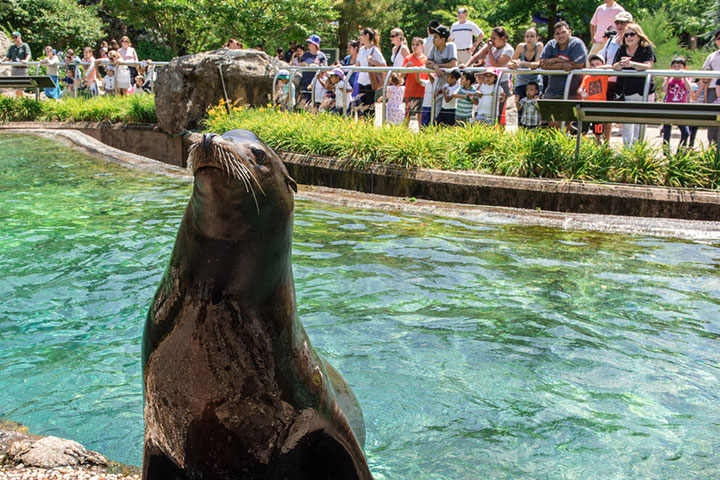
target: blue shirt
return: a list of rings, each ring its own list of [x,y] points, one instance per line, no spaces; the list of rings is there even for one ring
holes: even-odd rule
[[[304,62],[310,65],[327,65],[327,58],[325,54],[319,50],[317,54],[313,54],[308,51],[306,51],[301,58],[300,61],[302,63]],[[317,72],[311,71],[306,71],[302,73],[301,82],[301,89],[305,91],[312,81],[316,73]]]
[[[548,59],[560,56],[567,58],[572,62],[585,64],[587,60],[587,50],[583,42],[578,37],[571,37],[565,49],[561,50],[558,45],[557,40],[553,39],[548,42],[541,55],[540,59]],[[548,88],[545,93],[546,96],[563,97],[567,77],[563,75],[549,75]],[[582,75],[573,75],[570,91],[570,95],[576,93],[582,81]]]

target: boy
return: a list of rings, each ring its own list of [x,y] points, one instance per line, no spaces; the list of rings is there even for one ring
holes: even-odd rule
[[[453,96],[457,99],[457,103],[455,117],[456,124],[469,124],[471,120],[472,116],[473,105],[477,105],[480,101],[475,97],[476,89],[472,86],[474,79],[474,74],[471,72],[463,72],[461,79],[461,86]]]
[[[461,73],[458,69],[453,69],[447,76],[447,81],[436,94],[436,98],[442,96],[441,110],[437,118],[437,123],[447,125],[455,125],[455,116],[457,103],[457,99],[454,94],[459,90]]]
[[[109,65],[106,69],[106,75],[103,79],[103,88],[105,95],[115,95],[115,80],[114,76],[115,72],[115,67]]]
[[[522,98],[518,103],[519,125],[521,128],[530,129],[536,129],[540,124],[540,113],[537,104],[539,92],[539,84],[533,81],[528,83],[526,86],[526,97]]]
[[[65,85],[65,89],[64,96],[67,95],[72,96],[76,96],[77,81],[76,80],[74,67],[71,67],[66,70],[66,76],[61,80]]]
[[[608,89],[608,76],[598,75],[586,75],[583,79],[578,91],[581,98],[586,101],[606,101]],[[603,68],[605,61],[600,54],[595,53],[589,56],[588,60],[590,69],[599,69]],[[590,126],[595,136],[598,145],[602,143],[603,139],[603,123],[591,123]]]

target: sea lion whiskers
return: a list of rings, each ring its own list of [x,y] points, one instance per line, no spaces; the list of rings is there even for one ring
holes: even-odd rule
[[[264,196],[266,195],[253,173],[248,168],[245,164],[237,160],[235,155],[226,148],[222,142],[214,142],[213,147],[216,158],[220,159],[221,166],[228,176],[242,181],[246,188],[246,191],[252,194],[258,216],[260,213],[259,206],[251,179],[257,184]]]

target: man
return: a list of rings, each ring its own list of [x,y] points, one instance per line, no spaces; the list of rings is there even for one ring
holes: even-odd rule
[[[31,53],[29,45],[23,42],[19,32],[15,31],[11,35],[14,44],[9,47],[7,52],[1,61],[28,63],[31,59]],[[11,76],[27,76],[27,66],[13,66],[11,70]],[[16,96],[23,96],[23,90],[19,89],[15,91]]]
[[[433,39],[433,46],[428,56],[425,66],[427,68],[434,69],[436,78],[433,85],[433,92],[437,93],[444,84],[446,80],[446,73],[441,69],[448,68],[454,68],[458,66],[456,47],[454,43],[448,41],[450,34],[450,29],[442,24],[434,28]],[[442,101],[442,95],[436,98],[436,115],[440,110],[440,105]]]
[[[554,28],[554,37],[544,48],[539,62],[533,62],[528,66],[549,70],[563,70],[567,72],[574,69],[585,69],[587,58],[587,50],[583,42],[579,38],[572,36],[572,32],[566,21],[559,21]],[[544,95],[545,99],[563,99],[567,75],[550,75],[547,89]],[[575,75],[572,79],[568,98],[578,98],[577,92],[582,80],[582,75]]]
[[[608,27],[612,26],[615,19],[618,14],[626,10],[613,0],[605,0],[604,4],[598,6],[590,22],[590,30],[592,41],[592,46],[589,54],[597,53],[604,47],[606,40],[604,34]]]
[[[440,24],[438,20],[431,20],[427,28],[427,32],[428,36],[424,39],[423,50],[423,54],[427,57],[430,53],[433,47],[434,37],[435,30]]]
[[[464,6],[458,9],[457,15],[458,21],[452,24],[450,29],[451,35],[451,41],[455,43],[457,51],[458,63],[463,64],[467,64],[467,62],[480,44],[484,36],[483,32],[473,21],[467,20],[467,10]]]
[[[720,71],[720,28],[714,32],[714,42],[717,49],[716,51],[709,54],[704,63],[702,69],[707,70]],[[717,102],[717,87],[720,86],[720,80],[712,79],[707,90],[706,103],[713,103]],[[710,143],[714,142],[716,145],[720,145],[720,129],[717,127],[708,127],[708,142]]]
[[[306,40],[308,49],[300,59],[299,65],[304,66],[319,66],[328,64],[326,55],[319,50],[321,40],[318,35],[313,34],[308,38]],[[311,92],[307,87],[311,84],[316,72],[312,71],[303,71],[300,85],[302,98],[306,104],[309,104],[311,99]]]
[[[290,64],[292,56],[295,51],[297,47],[297,43],[294,40],[289,42],[289,48],[285,53],[285,62]]]

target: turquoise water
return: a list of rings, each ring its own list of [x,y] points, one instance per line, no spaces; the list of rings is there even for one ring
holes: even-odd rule
[[[695,479],[720,477],[720,247],[674,240],[558,230],[514,225],[487,225],[451,219],[336,207],[298,200],[295,225],[294,262],[299,311],[313,344],[349,379],[364,409],[368,432],[367,455],[376,479],[579,478]],[[121,462],[140,464],[142,428],[140,344],[145,313],[167,261],[190,190],[188,182],[153,176],[97,161],[45,140],[0,134],[0,407],[0,417],[25,423],[34,432],[72,438]]]

